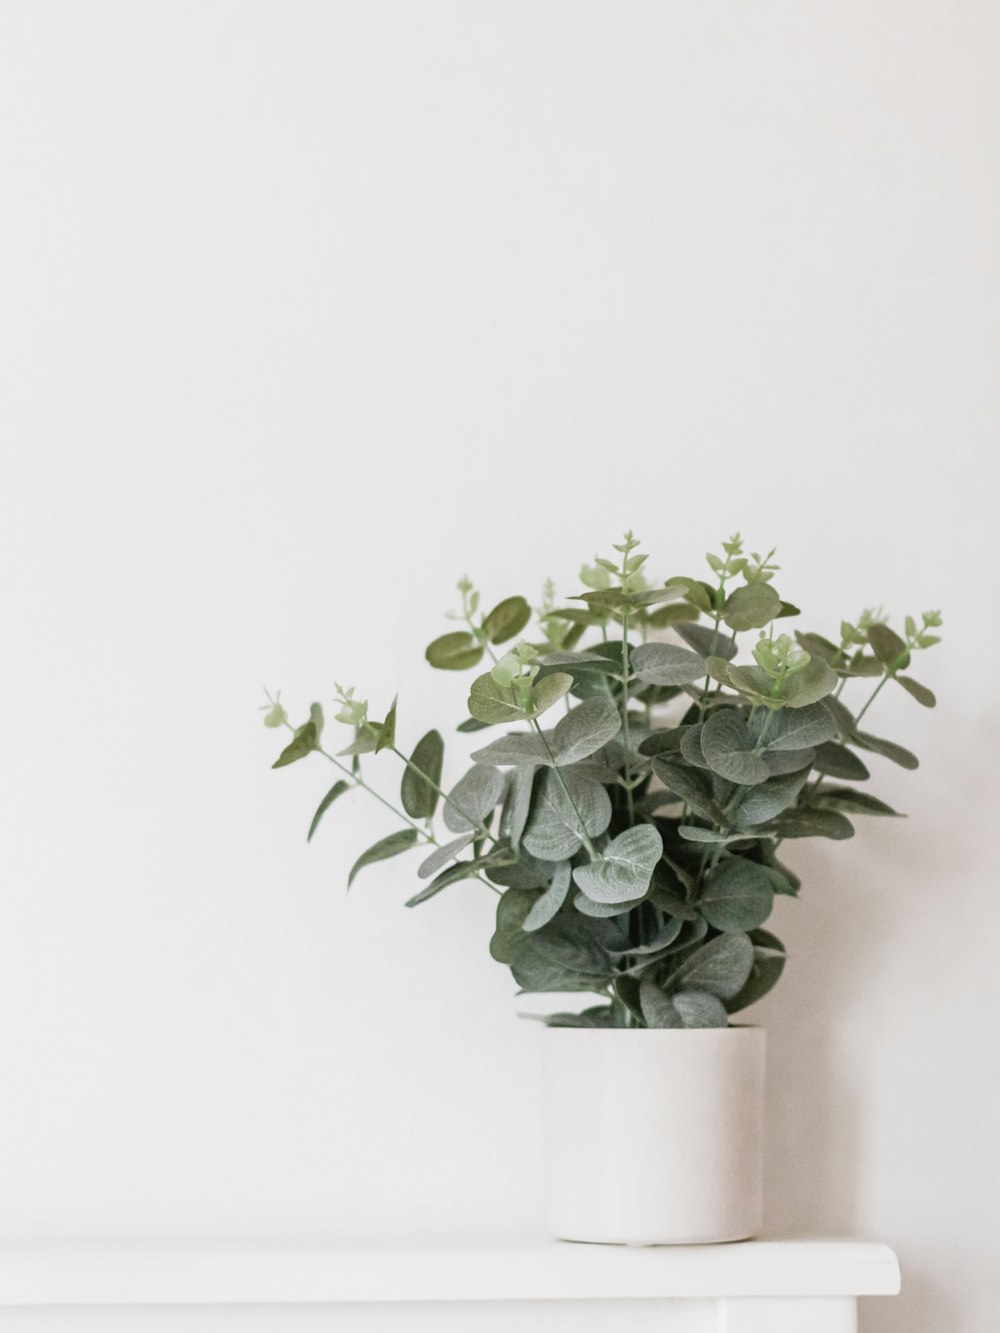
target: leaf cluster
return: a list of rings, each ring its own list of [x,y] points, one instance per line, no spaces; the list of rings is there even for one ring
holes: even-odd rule
[[[333,804],[355,786],[377,794],[361,770],[361,757],[389,751],[402,765],[397,806],[380,794],[404,824],[358,857],[348,879],[378,861],[423,847],[414,906],[463,881],[476,881],[498,894],[491,956],[509,968],[521,992],[582,993],[599,999],[581,1012],[551,1014],[545,1022],[563,1026],[717,1027],[767,993],[783,973],[786,948],[766,926],[777,895],[797,896],[801,883],[778,854],[789,838],[851,838],[858,815],[893,817],[897,813],[866,789],[871,754],[912,770],[916,756],[861,726],[869,707],[886,685],[897,685],[923,706],[934,706],[934,693],[910,674],[914,655],[938,643],[939,612],[904,618],[901,635],[875,610],[841,623],[838,636],[782,629],[800,611],[775,591],[773,553],[745,553],[738,534],[706,557],[711,578],[680,576],[650,583],[635,537],[628,533],[613,557],[598,557],[580,572],[584,590],[560,604],[550,583],[534,611],[524,596],[509,596],[481,615],[477,590],[462,579],[461,628],[437,637],[425,650],[428,663],[444,671],[473,671],[461,733],[504,728],[472,751],[472,767],[450,787],[443,786],[444,740],[432,729],[406,754],[396,746],[396,703],[381,722],[368,718],[368,704],[337,686],[338,718],[354,728],[353,741],[335,756],[322,749],[323,711],[314,703],[308,721],[292,729],[278,700],[269,700],[266,726],[287,726],[293,735],[273,766],[281,768],[318,750],[342,771],[312,817],[310,839]],[[848,704],[860,684],[868,695]]]

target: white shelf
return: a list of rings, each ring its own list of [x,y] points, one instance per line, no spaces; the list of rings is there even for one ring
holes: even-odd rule
[[[496,1237],[467,1240],[332,1240],[328,1243],[248,1242],[52,1242],[0,1246],[0,1307],[31,1305],[134,1305],[362,1303],[658,1298],[797,1297],[889,1295],[899,1291],[899,1268],[893,1252],[885,1245],[843,1240],[763,1240],[727,1245],[636,1249],[574,1244],[529,1237]]]

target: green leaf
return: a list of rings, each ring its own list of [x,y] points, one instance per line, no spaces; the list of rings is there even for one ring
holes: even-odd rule
[[[525,939],[523,923],[539,896],[538,891],[512,888],[502,894],[497,903],[496,926],[489,947],[490,954],[498,962],[509,965]]]
[[[699,610],[708,613],[712,610],[713,589],[705,583],[699,580],[678,576],[667,580],[665,586],[668,588],[675,587],[683,589],[685,597]]]
[[[610,588],[585,593],[580,595],[574,595],[570,600],[584,600],[589,608],[599,611],[616,610],[631,604],[629,596],[619,589]]]
[[[338,757],[349,756],[356,756],[375,752],[381,723],[368,723],[365,730],[358,733],[353,743],[336,753]]]
[[[780,615],[782,607],[781,599],[769,583],[757,582],[736,588],[727,598],[723,611],[723,620],[734,632],[763,627]]]
[[[713,823],[719,824],[723,822],[721,810],[712,798],[708,784],[700,774],[675,762],[656,757],[652,762],[653,772],[663,785],[685,802],[699,815]]]
[[[763,759],[752,753],[752,743],[745,721],[735,708],[719,708],[711,713],[701,729],[700,738],[701,749],[710,768],[728,781],[749,787],[766,781],[771,774]],[[753,584],[747,587],[769,586]]]
[[[500,835],[515,849],[519,846],[530,808],[535,771],[533,767],[520,766],[512,769],[507,778],[507,789],[501,811],[499,826]]]
[[[795,639],[799,646],[812,656],[818,656],[831,663],[841,654],[838,646],[828,639],[816,633],[811,632],[795,631]]]
[[[482,628],[488,640],[495,645],[508,641],[518,635],[530,621],[531,611],[529,604],[523,597],[515,596],[506,599],[497,604],[484,619]]]
[[[377,842],[363,853],[355,862],[348,876],[348,888],[350,888],[359,871],[367,866],[382,860],[394,857],[414,846],[418,838],[418,832],[414,829],[404,829],[391,834]]]
[[[509,723],[525,720],[526,714],[521,707],[519,699],[513,686],[501,685],[488,672],[473,680],[468,701],[468,709],[472,717],[486,724]]]
[[[538,665],[545,668],[564,667],[569,670],[576,670],[601,674],[613,674],[620,671],[620,660],[617,664],[606,656],[592,651],[554,651],[536,659]]]
[[[597,837],[607,829],[611,818],[611,800],[602,785],[573,772],[545,769],[538,780],[522,841],[529,852],[543,860],[558,861],[571,857],[581,848],[580,819],[589,838]]]
[[[591,927],[578,917],[573,920],[557,920],[541,930],[525,935],[511,963],[511,971],[519,986],[526,991],[603,991],[614,971]]]
[[[347,780],[341,779],[334,784],[321,801],[311,822],[307,836],[307,842],[311,840],[324,814],[337,799],[352,786]]]
[[[805,668],[787,677],[784,681],[781,696],[785,706],[794,709],[800,709],[813,704],[831,694],[838,684],[838,675],[820,658],[816,657],[811,659]]]
[[[692,622],[698,619],[699,609],[687,601],[684,601],[663,606],[650,613],[647,618],[647,624],[653,629],[665,629],[676,625],[681,622]]]
[[[523,928],[525,932],[532,932],[545,926],[553,919],[565,902],[572,880],[572,864],[567,860],[556,865],[551,882],[547,890],[536,900],[524,921]]]
[[[672,984],[678,988],[703,990],[724,1000],[734,997],[745,984],[754,963],[754,948],[747,934],[720,934],[686,958],[670,979]]]
[[[533,685],[531,691],[533,710],[532,716],[536,718],[565,696],[573,686],[574,682],[573,676],[565,673],[556,673],[538,678]]]
[[[574,907],[584,916],[599,919],[607,919],[628,913],[636,903],[630,902],[612,904],[600,903],[587,897],[582,891],[578,891],[573,900]]]
[[[660,928],[654,937],[645,944],[640,945],[626,944],[620,949],[608,949],[611,956],[618,958],[634,957],[647,958],[662,952],[674,943],[682,928],[682,921],[678,919],[671,919]]]
[[[557,723],[553,733],[551,746],[557,765],[562,766],[572,764],[589,757],[618,735],[621,730],[621,717],[615,704],[609,698],[598,696],[589,699],[573,709]]]
[[[401,801],[404,811],[413,819],[428,819],[432,817],[437,806],[438,794],[436,788],[440,786],[443,762],[444,744],[441,735],[435,730],[431,730],[422,737],[413,751],[409,765],[404,770],[401,781]]]
[[[830,711],[824,703],[818,702],[789,711],[779,711],[772,714],[757,714],[750,729],[754,744],[759,743],[762,729],[770,716],[770,721],[764,734],[767,751],[794,751],[817,746],[833,739],[837,731],[836,723]]]
[[[683,1026],[683,1022],[670,997],[666,994],[651,979],[642,979],[639,988],[639,997],[643,1018],[650,1029],[678,1028]]]
[[[547,1027],[570,1028],[612,1028],[617,1026],[612,1006],[608,1005],[593,1006],[578,1013],[565,1012],[547,1015],[524,1014],[520,1016],[543,1022]]]
[[[735,639],[724,632],[713,627],[690,624],[681,624],[676,626],[676,632],[682,638],[697,652],[703,657],[714,656],[729,661],[737,655],[737,645]]]
[[[465,670],[478,664],[483,656],[483,649],[467,631],[454,631],[441,636],[434,640],[425,651],[425,658],[434,668],[452,670]]]
[[[936,707],[936,695],[927,687],[910,677],[897,675],[895,679],[917,702],[928,708]]]
[[[783,954],[786,952],[783,942],[771,932],[763,928],[755,928],[748,933],[756,949],[769,950]]]
[[[737,857],[721,862],[709,875],[703,895],[698,905],[709,924],[719,930],[733,932],[746,931],[761,925],[773,908],[774,892],[767,871],[757,863]]]
[[[576,868],[574,878],[579,888],[593,901],[611,904],[641,899],[648,889],[653,871],[662,854],[663,848],[662,839],[656,828],[649,824],[641,824],[627,829],[612,839],[605,848],[600,860]]]
[[[504,776],[494,767],[476,764],[456,784],[446,798],[443,813],[444,824],[452,833],[460,833],[484,823],[495,808],[503,793],[505,786]]]
[[[674,1007],[681,1019],[683,1027],[691,1029],[702,1028],[723,1028],[728,1026],[728,1016],[725,1007],[719,999],[705,991],[697,990],[683,990],[674,993],[672,997]]]
[[[276,769],[286,766],[303,758],[315,750],[318,745],[317,729],[314,721],[309,721],[297,729],[291,742],[286,746],[272,766]]]
[[[868,641],[878,659],[889,672],[908,664],[910,656],[904,641],[886,625],[873,624],[868,627]]]
[[[544,739],[535,733],[512,733],[498,738],[485,747],[472,753],[471,757],[475,762],[503,766],[550,766],[552,761]]]
[[[903,747],[890,741],[886,741],[866,733],[856,732],[852,737],[853,743],[865,750],[879,755],[888,759],[902,767],[909,770],[914,770],[918,768],[919,762],[918,758]]]
[[[678,834],[686,840],[708,844],[720,844],[724,845],[730,840],[730,836],[713,830],[686,824],[680,824],[677,829]]]
[[[758,1001],[772,989],[779,979],[784,969],[786,958],[782,955],[766,954],[755,950],[753,963],[747,981],[737,994],[728,1000],[725,1007],[729,1013],[735,1013]]]
[[[375,750],[378,754],[382,749],[395,746],[397,708],[398,696],[394,700],[387,715],[380,728],[376,742]]]
[[[497,852],[469,861],[460,861],[444,870],[434,878],[434,880],[406,902],[406,907],[413,907],[421,904],[456,882],[474,877],[482,870],[496,864],[498,859]]]
[[[435,874],[456,857],[458,853],[471,843],[475,836],[475,830],[469,830],[448,843],[437,847],[420,865],[417,872],[419,879],[427,878]]]
[[[820,836],[836,840],[848,839],[854,835],[854,830],[849,820],[834,810],[809,807],[787,810],[778,816],[768,827],[768,832],[772,831],[783,838],[792,838]]]
[[[677,686],[695,682],[706,674],[705,658],[692,650],[669,644],[657,643],[645,643],[634,648],[631,655],[632,671],[641,680],[655,685]]]
[[[822,786],[817,789],[812,799],[822,806],[829,806],[845,814],[881,816],[905,817],[881,800],[864,792],[859,792],[852,788],[839,788]]]
[[[844,745],[834,742],[827,742],[816,747],[814,765],[817,772],[844,780],[855,781],[867,780],[870,776],[870,772],[860,758]]]
[[[456,730],[461,733],[473,733],[487,728],[490,724],[481,721],[473,717],[469,717],[457,725]]]
[[[737,827],[744,828],[764,823],[794,804],[808,777],[808,768],[798,772],[773,777],[746,793],[735,808],[733,817]]]
[[[772,776],[787,775],[810,769],[815,755],[813,748],[804,750],[777,752],[765,752],[763,758]],[[781,716],[781,713],[773,713],[772,716]]]

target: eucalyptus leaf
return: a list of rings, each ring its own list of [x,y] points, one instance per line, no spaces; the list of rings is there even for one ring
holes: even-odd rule
[[[649,823],[627,829],[612,839],[605,848],[600,860],[575,868],[574,878],[579,888],[593,901],[612,904],[639,899],[646,893],[655,867],[662,855],[663,845],[659,832]]]
[[[471,757],[476,763],[504,766],[519,766],[528,765],[535,766],[550,765],[552,761],[545,739],[536,733],[512,733],[498,738],[485,747],[474,752]]]
[[[845,746],[835,742],[826,742],[815,749],[814,766],[817,772],[844,780],[854,781],[865,780],[871,776],[868,768],[856,754]]]
[[[355,862],[350,871],[348,878],[349,889],[360,870],[379,861],[394,857],[414,846],[418,839],[418,832],[414,829],[405,829],[393,833],[382,839],[366,850]]]
[[[509,889],[498,898],[495,930],[490,942],[489,950],[492,957],[498,962],[509,965],[525,938],[523,923],[540,895],[534,890]]]
[[[909,664],[909,654],[905,642],[887,626],[882,624],[871,624],[868,629],[868,641],[879,661],[891,671]]]
[[[660,643],[646,643],[632,649],[631,660],[633,672],[639,679],[652,684],[674,686],[692,683],[704,677],[706,670],[704,658],[696,652],[673,645]]]
[[[754,962],[754,946],[745,933],[727,933],[717,936],[700,947],[684,960],[670,979],[674,988],[703,990],[723,1000],[734,997],[745,984]]]
[[[725,1005],[715,996],[703,990],[682,990],[674,993],[672,997],[673,1005],[685,1028],[723,1028],[728,1026],[728,1017]]]
[[[869,752],[875,753],[887,759],[908,770],[916,770],[919,766],[919,761],[916,755],[903,747],[893,742],[884,740],[869,734],[858,731],[853,734],[852,743]]]
[[[603,833],[609,825],[612,811],[611,803],[604,786],[571,772],[548,769],[543,772],[536,783],[532,804],[522,840],[528,851],[544,860],[557,861],[573,856],[583,845],[581,829],[591,838]]]
[[[831,694],[838,684],[837,674],[820,657],[811,659],[808,665],[802,670],[788,676],[784,683],[781,696],[786,708],[801,709],[813,704]]]
[[[556,915],[566,900],[572,880],[572,864],[567,860],[557,864],[549,887],[535,902],[524,921],[523,928],[526,932],[535,931],[548,924]]]
[[[344,778],[335,783],[322,799],[312,819],[307,836],[307,841],[311,841],[325,813],[340,796],[350,789],[351,784]]]
[[[490,643],[497,645],[516,637],[523,630],[531,619],[531,608],[523,597],[515,596],[501,601],[484,619],[482,629]]]
[[[517,848],[521,840],[530,809],[535,770],[531,767],[519,766],[510,770],[507,779],[507,788],[502,807],[499,826],[500,835],[506,839],[512,847]]]
[[[737,645],[734,637],[712,627],[686,623],[675,626],[676,633],[692,648],[704,658],[712,656],[728,661],[732,660],[737,655]]]
[[[605,697],[596,697],[587,700],[573,709],[557,723],[553,733],[551,746],[557,765],[564,766],[576,763],[594,754],[620,733],[622,724],[619,710],[611,700]]]
[[[683,1021],[675,1006],[671,997],[666,994],[651,980],[645,979],[640,983],[639,992],[642,1015],[648,1027],[653,1029],[678,1028],[683,1027]]]
[[[318,743],[317,728],[315,722],[311,720],[296,730],[293,738],[283,750],[276,761],[272,764],[272,768],[277,769],[286,766],[303,758],[317,749]]]
[[[817,836],[838,840],[848,839],[854,835],[854,830],[849,820],[843,815],[832,809],[810,807],[790,809],[777,816],[767,828],[782,838],[812,837]]]
[[[484,650],[468,631],[456,631],[438,637],[426,649],[425,656],[430,665],[439,669],[456,670],[465,670],[475,666],[481,661]]]
[[[487,724],[510,723],[524,720],[527,715],[513,686],[500,684],[488,672],[473,680],[468,700],[468,710],[471,716],[479,721]]]
[[[693,811],[710,822],[719,824],[723,822],[722,812],[713,799],[708,785],[703,777],[695,771],[664,759],[657,758],[652,761],[653,773],[671,791],[688,804]]]
[[[446,797],[443,812],[444,823],[451,832],[460,833],[483,824],[493,812],[504,791],[505,779],[498,769],[487,765],[475,764],[452,789]]]
[[[828,787],[824,785],[818,788],[812,799],[823,807],[830,807],[842,813],[879,816],[904,817],[885,802],[865,792],[860,792],[852,788],[844,788]]]
[[[719,930],[733,932],[746,931],[761,925],[772,912],[774,891],[765,868],[745,858],[734,857],[720,863],[709,875],[702,897],[698,905],[709,924]]]
[[[765,823],[795,803],[808,777],[808,769],[794,773],[773,777],[748,791],[740,800],[734,811],[733,818],[737,827],[746,828]]]
[[[926,707],[931,708],[936,707],[936,697],[930,689],[919,682],[908,676],[896,675],[895,680],[919,703]]]
[[[467,846],[472,842],[475,836],[475,830],[469,830],[446,844],[437,847],[420,865],[417,872],[419,878],[428,878],[434,875],[450,862]]]
[[[736,588],[728,597],[723,608],[723,620],[732,630],[741,631],[763,627],[780,615],[782,610],[781,599],[769,583],[757,582]]]
[[[755,950],[753,963],[747,980],[737,994],[726,1001],[726,1008],[729,1013],[735,1013],[760,1000],[774,987],[783,972],[786,961],[785,956],[765,953]]]
[[[761,742],[762,736],[768,752],[796,751],[820,745],[833,739],[837,732],[837,726],[832,713],[826,703],[818,702],[795,709],[757,715],[750,725],[750,731],[755,745]]]
[[[533,685],[531,693],[533,708],[532,716],[537,717],[551,707],[566,695],[573,686],[573,676],[565,673],[556,673],[538,679]]]
[[[387,715],[380,727],[376,741],[375,752],[377,753],[386,748],[390,748],[395,745],[397,710],[397,701],[395,697]]]
[[[752,751],[752,744],[747,726],[740,713],[734,707],[714,710],[701,728],[700,745],[706,761],[712,770],[728,780],[740,785],[751,786],[766,781],[770,775],[766,763]]]
[[[436,811],[443,764],[444,742],[439,732],[432,729],[423,736],[416,746],[401,779],[401,802],[406,813],[413,819],[430,819]]]

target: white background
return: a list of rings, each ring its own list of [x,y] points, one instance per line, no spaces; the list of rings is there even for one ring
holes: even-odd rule
[[[906,1293],[865,1311],[866,1333],[983,1333],[993,1325],[998,1216],[996,551],[1000,12],[989,0],[694,3],[45,3],[0,6],[0,286],[3,590],[0,989],[0,1231],[7,1235],[284,1233],[534,1226],[540,1209],[535,1027],[516,1021],[511,978],[485,955],[492,902],[473,884],[407,913],[413,861],[386,863],[343,891],[350,861],[392,824],[362,800],[341,803],[308,849],[303,834],[329,776],[318,759],[272,774],[277,738],[259,727],[262,683],[299,710],[353,681],[380,711],[399,687],[402,742],[461,719],[466,678],[432,673],[421,657],[467,571],[491,598],[536,591],[547,573],[573,593],[579,564],[634,525],[660,574],[700,572],[703,551],[736,528],[781,552],[781,588],[821,630],[881,599],[897,614],[943,605],[947,638],[919,667],[943,701],[934,714],[887,690],[870,717],[926,761],[914,775],[875,759],[872,787],[911,819],[862,823],[854,843],[795,846],[807,890],[776,914],[792,955],[782,986],[754,1015],[770,1029],[769,1230],[883,1238],[901,1253]]]

